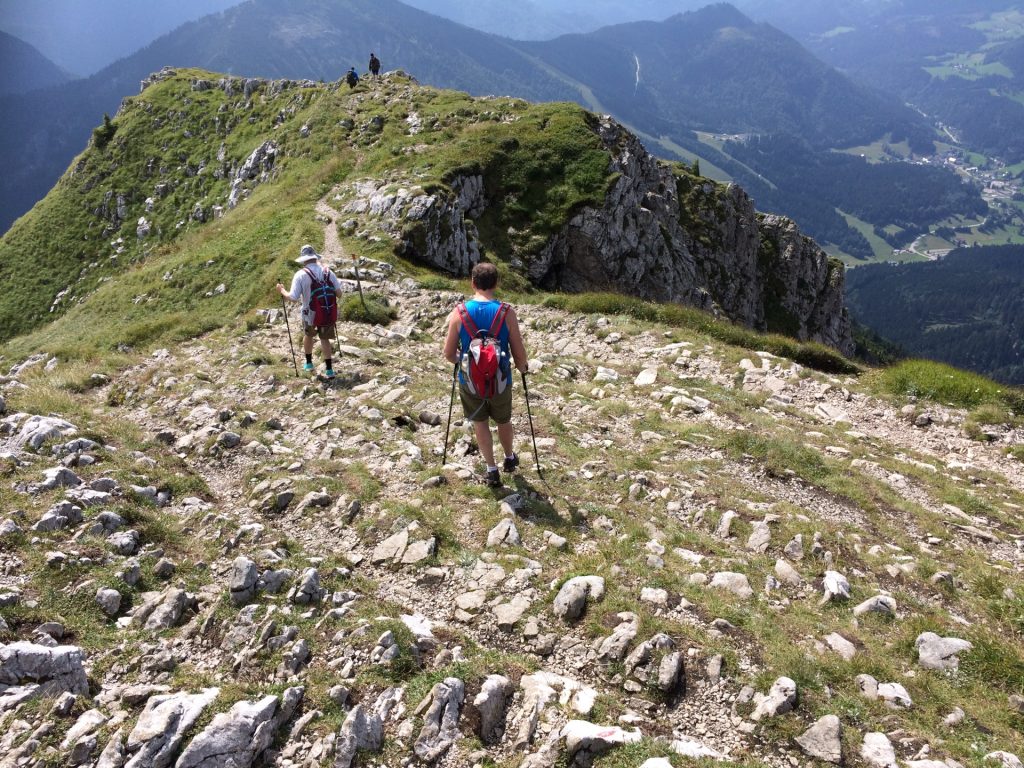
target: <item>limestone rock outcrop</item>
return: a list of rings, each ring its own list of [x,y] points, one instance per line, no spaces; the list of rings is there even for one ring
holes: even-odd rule
[[[88,692],[88,683],[82,663],[83,655],[80,648],[73,646],[48,647],[28,642],[21,641],[0,647],[0,686],[18,686],[28,684],[39,685],[38,694],[55,696],[62,692],[80,694]]]
[[[610,170],[618,176],[600,209],[588,208],[575,215],[526,267],[532,281],[546,288],[569,291],[615,290],[658,301],[678,302],[717,312],[753,328],[778,330],[805,340],[820,341],[851,354],[853,346],[849,319],[843,305],[843,269],[784,216],[758,216],[752,199],[740,188],[731,184],[722,189],[709,179],[694,183],[690,177],[678,176],[646,151],[638,139],[607,116],[600,122],[599,135],[613,156]]]
[[[739,187],[679,173],[650,154],[636,137],[607,115],[595,123],[595,130],[611,158],[609,169],[613,180],[602,206],[582,208],[550,238],[530,237],[510,253],[513,267],[524,271],[531,282],[546,289],[570,292],[616,291],[651,300],[680,303],[715,312],[749,327],[786,333],[802,340],[819,341],[852,355],[851,323],[843,303],[844,269],[785,217],[758,214],[750,197]],[[475,221],[489,206],[481,176],[462,175],[446,186],[424,188],[412,179],[366,180],[346,184],[336,195],[340,211],[368,222],[394,241],[397,253],[456,275],[466,275],[481,258]]]

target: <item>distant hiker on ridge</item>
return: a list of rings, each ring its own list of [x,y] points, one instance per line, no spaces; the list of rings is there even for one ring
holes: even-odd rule
[[[305,356],[304,371],[311,372],[315,370],[312,358],[314,336],[319,337],[326,368],[325,375],[328,379],[335,378],[332,362],[331,338],[336,338],[337,296],[342,290],[341,282],[329,269],[319,263],[320,256],[311,245],[303,245],[296,261],[303,267],[294,274],[290,291],[286,291],[282,283],[276,285],[277,290],[284,298],[294,302],[301,301],[304,333],[303,346]]]
[[[493,419],[497,426],[499,440],[504,451],[504,472],[514,472],[520,461],[514,450],[514,430],[511,422],[512,408],[512,380],[511,361],[522,374],[528,373],[527,356],[514,308],[494,297],[498,281],[497,269],[493,264],[480,263],[473,268],[471,276],[474,297],[461,303],[450,313],[443,353],[448,362],[458,366],[459,391],[465,417],[473,423],[477,444],[486,464],[485,482],[492,487],[499,487],[503,484],[495,461],[493,441],[488,420]]]
[[[355,67],[351,67],[349,71],[346,74],[344,79],[350,88],[354,88],[359,82],[359,78],[355,70]]]
[[[380,61],[373,52],[371,52],[369,62],[369,71],[373,78],[377,79],[379,76],[381,65]]]

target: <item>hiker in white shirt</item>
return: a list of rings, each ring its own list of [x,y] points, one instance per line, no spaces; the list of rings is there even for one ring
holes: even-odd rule
[[[334,274],[320,263],[320,256],[311,245],[304,245],[296,262],[302,265],[293,278],[290,291],[285,289],[282,283],[278,283],[276,287],[279,293],[287,300],[302,303],[302,318],[304,331],[303,348],[305,359],[303,370],[309,372],[315,371],[315,367],[312,361],[313,343],[314,338],[319,337],[326,368],[325,374],[329,379],[335,376],[333,368],[331,340],[337,336],[334,322],[327,325],[316,325],[314,308],[311,304],[311,296],[315,284],[327,282],[335,290],[335,308],[336,296],[342,292],[342,285]]]

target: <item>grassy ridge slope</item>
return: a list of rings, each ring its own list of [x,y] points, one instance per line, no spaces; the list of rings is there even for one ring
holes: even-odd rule
[[[89,146],[50,195],[0,241],[0,278],[15,288],[0,296],[0,326],[10,360],[45,351],[64,359],[114,358],[127,348],[151,348],[236,323],[256,308],[277,302],[271,286],[290,275],[292,256],[304,241],[322,246],[324,221],[315,214],[315,203],[340,184],[372,179],[419,187],[428,194],[450,195],[454,178],[479,174],[489,205],[476,220],[483,257],[507,264],[525,256],[565,224],[581,206],[599,205],[615,176],[608,172],[610,156],[598,137],[594,116],[574,104],[531,105],[518,99],[473,99],[462,93],[420,87],[399,75],[351,90],[340,84],[250,82],[248,98],[241,79],[232,79],[229,88],[215,86],[220,77],[200,70],[186,70],[157,82],[128,102],[113,121],[113,137]],[[669,317],[681,325],[713,329],[716,336],[751,348],[775,349],[823,370],[852,371],[854,366],[830,349],[777,337],[771,339],[698,312],[618,297],[645,316]],[[214,218],[214,206],[224,206],[242,160],[271,139],[278,149],[273,167],[237,208]],[[338,221],[346,252],[397,262],[392,241],[353,231]],[[503,266],[506,289],[526,298],[533,288],[509,266]],[[144,216],[152,233],[145,239],[136,238],[137,221]],[[575,299],[603,312],[607,298]],[[402,261],[405,273],[425,276],[420,266]],[[678,166],[675,175],[697,181],[689,169]],[[700,227],[699,210],[682,224]]]
[[[68,324],[25,342],[26,346],[66,338],[72,346],[108,347],[152,337],[159,329],[192,333],[252,308],[285,272],[287,258],[302,242],[322,240],[312,204],[345,177],[414,176],[425,189],[443,189],[453,174],[470,171],[483,174],[489,197],[498,201],[479,221],[485,247],[504,250],[510,226],[544,235],[558,229],[579,205],[599,203],[606,190],[608,158],[593,132],[589,114],[573,104],[532,105],[514,99],[473,100],[464,94],[420,88],[400,76],[376,88],[264,82],[247,99],[237,78],[230,95],[220,88],[194,90],[193,83],[216,80],[217,75],[186,69],[129,100],[113,122],[116,132],[104,148],[93,142],[66,173],[52,193],[0,240],[0,281],[15,287],[0,297],[0,337],[8,339],[40,327],[89,298],[88,309],[72,309]],[[235,210],[212,222],[214,205],[225,206],[232,182],[244,158],[269,139],[277,146],[277,158],[268,180]],[[405,119],[414,108],[429,129],[413,136]],[[137,221],[144,216],[152,231],[146,239],[136,237]],[[79,317],[98,315],[105,321],[81,323]],[[372,244],[360,243],[360,251],[373,250]],[[195,218],[197,204],[206,223]]]

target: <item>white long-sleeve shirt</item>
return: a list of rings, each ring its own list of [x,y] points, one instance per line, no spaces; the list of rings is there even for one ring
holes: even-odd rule
[[[308,269],[318,280],[322,281],[325,271],[339,296],[342,291],[342,285],[335,274],[315,261],[305,265],[295,273],[287,298],[293,301],[302,301],[302,319],[305,326],[313,326],[314,312],[310,305],[311,290],[313,282],[306,270]]]

